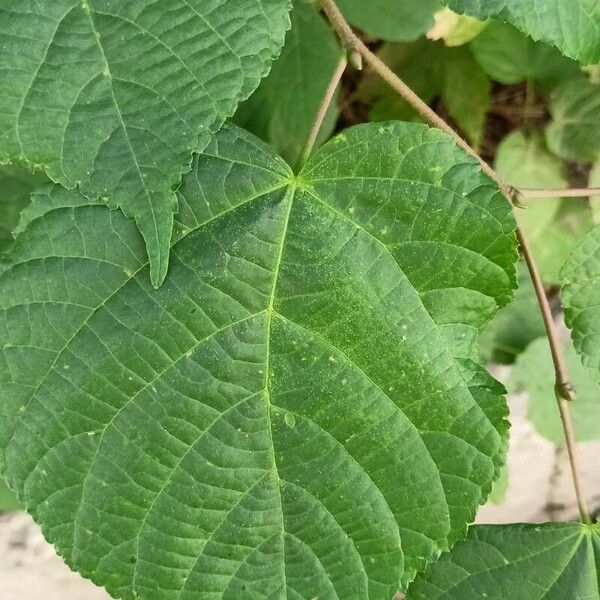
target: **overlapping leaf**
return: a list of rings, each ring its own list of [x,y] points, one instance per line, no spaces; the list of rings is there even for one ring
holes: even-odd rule
[[[565,55],[581,61],[585,64],[591,64],[600,61],[600,4],[595,0],[556,0],[552,2],[545,0],[442,0],[455,11],[468,14],[480,19],[492,17],[509,22],[536,40],[541,40],[557,46]]]
[[[597,161],[600,157],[600,84],[585,79],[575,82],[568,81],[555,90],[550,107],[552,119],[546,130],[546,136],[549,148],[556,154],[568,160],[577,161]]]
[[[598,583],[600,572],[600,532],[597,525],[589,526],[576,523],[549,523],[541,525],[522,525],[476,526],[471,528],[467,540],[457,545],[451,553],[445,556],[411,587],[408,600],[518,600],[599,600]]]
[[[21,169],[11,166],[0,166],[0,251],[3,251],[12,238],[12,233],[17,225],[20,213],[29,202],[31,192],[46,181],[45,177],[38,175],[33,175]]]
[[[279,154],[291,164],[295,163],[307,138],[325,90],[340,59],[341,50],[334,33],[317,11],[313,3],[305,0],[296,0],[291,14],[292,25],[281,54],[268,76],[248,101],[241,105],[235,116],[236,123],[273,145]],[[338,112],[334,101],[320,132],[321,139],[325,140],[331,135]]]
[[[434,14],[440,7],[440,0],[392,0],[371,0],[367,3],[363,0],[338,0],[337,3],[347,19],[355,26],[361,29],[370,36],[388,41],[410,41],[416,39],[427,31],[434,23]]]
[[[561,277],[564,284],[561,295],[562,301],[565,311],[567,324],[572,331],[573,341],[576,349],[581,356],[584,364],[590,370],[595,381],[600,383],[600,305],[597,301],[600,297],[600,226],[596,226],[592,231],[587,234],[581,243],[570,256],[561,272]]]
[[[495,80],[504,84],[514,84],[526,81],[534,82],[546,87],[553,87],[571,77],[582,76],[578,63],[562,55],[559,50],[542,42],[533,40],[519,31],[511,25],[497,22],[490,22],[483,32],[470,45],[475,57],[487,74]]]
[[[8,479],[69,565],[120,597],[150,599],[301,597],[387,600],[431,559],[462,536],[503,462],[506,428],[503,390],[463,350],[464,344],[512,294],[516,248],[511,210],[497,188],[448,137],[419,124],[357,126],[323,146],[297,176],[260,141],[239,129],[225,127],[198,160],[179,193],[180,206],[169,275],[160,290],[149,285],[143,242],[133,225],[119,213],[54,186],[38,193],[0,277],[1,353],[0,456]]]
[[[189,171],[192,152],[201,150],[237,105],[254,90],[280,48],[289,22],[289,0],[126,0],[54,0],[50,2],[23,2],[19,0],[3,0],[0,10],[0,158],[40,167],[55,181],[70,189],[79,186],[83,195],[119,207],[136,222],[145,239],[150,260],[152,281],[158,286],[166,275],[176,198],[173,191],[179,184],[183,173]]]

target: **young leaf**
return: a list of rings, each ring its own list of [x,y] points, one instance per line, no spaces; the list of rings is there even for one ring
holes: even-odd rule
[[[553,199],[533,200],[528,203],[527,208],[519,212],[519,220],[530,240],[544,281],[551,283],[560,283],[559,271],[570,251],[575,249],[583,236],[592,226],[592,216],[588,205],[570,199],[563,201],[558,197]],[[561,161],[548,152],[541,135],[533,134],[527,136],[523,131],[515,131],[502,141],[497,151],[496,160],[496,169],[508,182],[517,187],[530,188],[555,188],[568,187]]]
[[[12,233],[18,223],[20,213],[29,202],[32,191],[47,181],[44,176],[31,174],[17,167],[0,165],[0,253],[4,250],[12,239]]]
[[[519,287],[512,301],[506,306],[501,309],[483,330],[480,339],[480,348],[483,359],[487,362],[510,364],[514,362],[519,354],[535,339],[546,334],[538,303],[529,274],[524,264],[520,264],[518,275]]]
[[[325,90],[339,61],[341,50],[335,34],[318,13],[313,3],[302,0],[296,0],[291,14],[292,26],[286,37],[286,41],[279,59],[275,62],[268,77],[263,81],[257,91],[244,103],[240,106],[235,116],[235,122],[273,145],[280,155],[291,164],[295,164],[308,135]],[[320,132],[321,139],[327,139],[332,133],[339,110],[333,102]]]
[[[535,600],[598,599],[598,580],[600,576],[600,533],[598,525],[589,526],[576,523],[549,523],[545,524],[489,525],[471,527],[467,540],[458,544],[452,552],[444,556],[411,586],[408,600],[521,600]]]
[[[0,7],[0,44],[3,56],[0,72],[0,160],[9,159],[23,164],[41,166],[52,179],[68,188],[80,187],[82,193],[91,199],[101,198],[112,207],[117,206],[135,220],[145,240],[150,261],[152,282],[159,286],[167,273],[170,238],[177,201],[174,190],[190,167],[192,152],[201,150],[241,100],[247,98],[268,70],[272,57],[278,53],[289,24],[289,0],[172,0],[166,2],[103,0],[56,0],[25,5],[19,0],[5,0]]]
[[[588,233],[581,243],[569,257],[561,272],[561,276],[564,286],[562,290],[561,297],[568,327],[572,330],[572,335],[575,348],[582,358],[584,365],[590,370],[595,381],[600,382],[600,306],[597,301],[600,296],[600,226],[597,226]]]
[[[554,91],[550,108],[552,119],[546,130],[546,137],[548,145],[552,152],[568,160],[577,161],[597,161],[600,157],[600,84],[595,84],[588,80],[584,79],[575,82],[566,82]]]
[[[372,37],[394,42],[415,40],[428,31],[434,24],[433,14],[440,8],[440,0],[371,0],[367,3],[363,0],[338,0],[337,4],[350,23],[359,28]]]
[[[443,40],[445,45],[451,47],[464,45],[479,35],[487,25],[489,23],[478,20],[466,15],[459,15],[448,8],[443,8],[434,14],[435,25],[427,32],[427,38],[435,41],[439,40]]]
[[[0,365],[0,441],[6,476],[68,564],[119,597],[148,599],[337,597],[349,600],[388,600],[433,558],[463,536],[504,461],[507,424],[503,389],[475,361],[462,356],[453,339],[477,331],[512,294],[517,253],[512,212],[498,189],[448,136],[419,124],[362,125],[341,134],[314,154],[298,177],[259,140],[237,128],[225,127],[197,160],[179,192],[180,205],[169,274],[160,290],[150,287],[141,238],[123,215],[54,186],[39,193],[0,277],[4,345]]]
[[[541,40],[558,47],[562,53],[585,64],[592,64],[600,61],[600,11],[596,0],[556,0],[552,2],[545,0],[443,0],[443,2],[458,13],[466,13],[482,20],[493,17],[503,21],[507,21],[535,40]]]
[[[547,338],[539,338],[529,345],[527,349],[518,358],[507,387],[511,392],[524,391],[528,392],[528,418],[542,436],[557,444],[564,443],[564,434],[556,406],[554,387],[553,365]],[[577,392],[577,401],[572,404],[571,411],[573,418],[576,441],[587,441],[600,439],[600,429],[597,425],[600,421],[600,384],[592,379],[587,370],[583,367],[579,357],[570,343],[564,352],[572,382]]]
[[[497,22],[490,22],[484,31],[470,44],[473,54],[484,70],[493,79],[504,84],[515,84],[530,80],[548,87],[553,87],[570,77],[581,76],[580,66],[574,61],[562,55],[557,49],[542,42],[536,42],[510,25]]]

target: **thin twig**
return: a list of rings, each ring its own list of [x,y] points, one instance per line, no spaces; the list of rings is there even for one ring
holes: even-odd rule
[[[581,485],[578,469],[575,438],[572,421],[570,407],[569,403],[558,395],[556,396],[565,438],[568,457],[580,516],[582,523],[591,524],[592,520],[588,511]]]
[[[328,19],[347,49],[359,52],[367,64],[410,104],[426,121],[450,135],[462,149],[477,160],[480,164],[483,172],[495,182],[511,205],[518,199],[519,191],[505,183],[497,172],[451,127],[440,117],[433,110],[360,40],[348,24],[333,0],[319,0]],[[524,232],[517,223],[517,235],[535,290],[536,295],[542,314],[551,350],[555,373],[555,389],[559,404],[559,408],[569,454],[574,486],[582,521],[589,522],[589,517],[582,494],[575,455],[574,438],[570,424],[569,401],[575,398],[574,390],[568,376],[568,372],[561,349],[555,323],[552,317],[551,310],[535,260]]]
[[[540,199],[561,197],[566,198],[582,198],[600,196],[600,188],[596,187],[591,188],[543,189],[524,189],[520,188],[517,193],[524,199]]]
[[[303,148],[297,163],[297,170],[299,170],[305,163],[314,149],[319,133],[336,91],[347,65],[347,54],[344,52],[333,74],[325,92],[310,131],[309,136]]]

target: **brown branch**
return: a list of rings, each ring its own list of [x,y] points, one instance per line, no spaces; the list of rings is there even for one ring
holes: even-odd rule
[[[338,8],[334,0],[320,0],[321,5],[329,21],[348,50],[360,53],[367,64],[410,104],[414,107],[425,121],[447,133],[456,141],[457,145],[479,162],[483,172],[495,182],[511,205],[520,197],[518,190],[507,184],[493,168],[450,126],[438,115],[382,61],[369,49],[353,31]],[[568,402],[575,397],[574,390],[568,376],[568,372],[561,349],[556,327],[552,316],[550,307],[537,266],[525,234],[517,223],[517,236],[535,289],[537,300],[540,306],[551,350],[555,373],[555,386],[566,442],[571,459],[571,467],[574,485],[582,520],[588,523],[589,517],[582,494],[575,455],[574,438],[569,428],[570,416]]]
[[[321,128],[341,79],[348,63],[346,53],[343,53],[327,87],[313,123],[307,140],[302,150],[297,163],[297,171],[301,168],[308,159],[314,148]]]
[[[591,188],[541,189],[526,189],[520,188],[516,193],[524,199],[541,199],[562,197],[565,198],[582,198],[600,196],[600,188],[596,187]]]

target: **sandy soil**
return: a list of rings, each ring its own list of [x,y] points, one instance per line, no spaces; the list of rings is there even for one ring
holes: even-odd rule
[[[552,444],[540,437],[525,418],[526,398],[521,394],[510,399],[513,426],[509,456],[509,486],[506,503],[498,506],[490,504],[481,509],[478,519],[481,523],[532,522],[576,518],[577,510],[571,489],[567,458],[563,449]],[[38,528],[26,514],[0,514],[0,600],[106,600],[110,597],[104,591],[69,571],[52,549],[44,540]],[[583,479],[590,506],[596,508],[600,507],[600,470],[595,467],[600,451],[600,443],[579,444]]]

